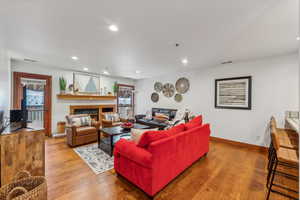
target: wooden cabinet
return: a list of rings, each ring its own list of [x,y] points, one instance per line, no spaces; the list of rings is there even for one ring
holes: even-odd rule
[[[1,178],[1,186],[11,182],[16,174],[21,170],[25,170],[29,171],[32,175],[43,176],[45,175],[45,135],[44,130],[38,130],[22,129],[15,132],[6,131],[0,135],[0,154],[1,168],[0,172]]]

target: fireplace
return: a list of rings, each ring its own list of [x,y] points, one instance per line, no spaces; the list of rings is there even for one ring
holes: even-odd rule
[[[102,109],[102,113],[109,112],[114,112],[114,108],[110,107],[105,107],[103,108]]]
[[[116,105],[112,105],[114,104],[110,105],[71,105],[70,108],[70,114],[87,114],[91,116],[91,118],[96,120],[99,121],[100,119],[101,114],[107,112],[116,112]]]
[[[95,108],[76,108],[78,109],[74,109],[74,113],[72,114],[88,114],[92,117],[91,118],[96,120],[97,122],[99,119],[99,109]]]

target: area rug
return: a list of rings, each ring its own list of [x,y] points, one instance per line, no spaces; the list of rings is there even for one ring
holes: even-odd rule
[[[92,143],[94,144],[91,144],[74,148],[73,149],[87,164],[93,171],[94,173],[99,174],[109,170],[113,168],[114,164],[113,159],[113,157],[111,157],[103,151],[100,149],[98,147],[97,143]]]

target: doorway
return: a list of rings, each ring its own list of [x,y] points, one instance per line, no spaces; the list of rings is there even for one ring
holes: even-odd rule
[[[133,119],[134,117],[134,93],[135,87],[131,85],[119,84],[118,83],[117,100],[117,109],[119,114],[121,118],[128,119]]]
[[[19,72],[13,72],[13,109],[21,109],[21,101],[23,97],[23,86],[26,85],[26,101],[28,114],[27,119],[28,117],[28,123],[29,127],[36,128],[44,128],[46,136],[51,136],[51,120],[52,90],[52,77],[46,75],[34,74]]]

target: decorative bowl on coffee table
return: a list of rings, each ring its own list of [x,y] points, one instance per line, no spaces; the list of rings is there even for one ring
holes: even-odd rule
[[[132,127],[133,129],[134,125],[134,124],[130,122],[125,122],[127,123],[124,123],[120,126],[122,127],[124,131],[130,131]]]

